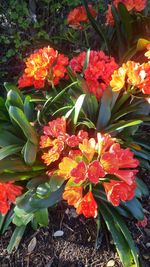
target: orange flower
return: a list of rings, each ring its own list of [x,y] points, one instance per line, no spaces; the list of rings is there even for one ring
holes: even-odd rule
[[[77,166],[77,162],[74,160],[68,157],[64,157],[60,164],[59,165],[59,169],[57,173],[59,176],[63,176],[66,180],[67,179],[71,178],[71,173],[72,169],[76,167]]]
[[[128,79],[127,82],[132,85],[135,86],[136,86],[142,81],[142,77],[143,76],[139,75],[140,69],[140,64],[133,61],[129,61],[125,64],[127,71],[127,75]]]
[[[144,94],[149,94],[150,92],[150,64],[149,62],[141,64],[140,66],[140,64],[133,61],[128,61],[128,62],[123,64],[118,70],[114,71],[113,76],[112,74],[112,79],[110,82],[110,86],[111,86],[113,91],[120,91],[126,84],[134,87],[137,88],[141,89]]]
[[[98,154],[101,155],[106,151],[113,145],[116,140],[116,139],[111,137],[109,134],[105,134],[103,135],[100,133],[97,134],[98,146]]]
[[[88,192],[82,199],[78,206],[76,210],[77,214],[83,214],[86,218],[91,217],[95,217],[93,218],[97,217],[97,209],[98,207],[96,202],[93,196],[92,192]]]
[[[15,182],[13,181],[9,181],[11,182],[1,183],[0,184],[0,211],[3,215],[7,214],[7,213],[10,208],[11,203],[15,203],[16,197],[20,195],[21,195],[23,188],[20,186],[12,184]]]
[[[146,47],[148,51],[144,54],[149,60],[150,58],[150,42]]]
[[[88,18],[85,10],[83,6],[79,6],[77,7],[70,12],[67,18],[67,21],[68,23],[71,27],[76,28],[82,29],[81,23],[83,23],[84,21],[84,23],[88,22]],[[96,17],[97,16],[97,12],[94,10],[93,9],[91,4],[88,5],[89,10],[92,15],[92,16]]]
[[[96,149],[96,142],[94,138],[90,138],[92,139],[87,140],[89,139],[84,139],[82,143],[79,144],[79,148],[84,156],[90,161],[92,160],[94,155],[97,150]]]
[[[83,189],[82,186],[67,186],[66,185],[65,190],[62,197],[63,197],[63,199],[67,201],[68,205],[71,205],[75,207],[76,208],[78,207],[79,203],[82,199],[82,193]]]
[[[63,78],[66,72],[66,67],[68,63],[68,58],[63,55],[58,53],[58,51],[48,46],[49,47],[45,47],[42,49],[37,50],[27,58],[26,63],[26,67],[24,73],[20,78],[18,82],[19,86],[19,88],[24,88],[24,87],[33,85],[36,89],[39,89],[44,87],[46,80],[53,88],[53,86],[58,84],[60,79]]]
[[[121,200],[122,201],[124,202],[130,200],[135,196],[136,183],[131,183],[133,184],[129,185],[123,181],[116,181],[112,180],[108,183],[103,183],[104,188],[107,196],[108,201],[109,201],[115,206],[119,206]]]
[[[113,91],[119,91],[124,87],[125,83],[125,79],[127,71],[126,68],[125,64],[122,64],[124,65],[117,70],[116,69],[112,75],[112,78],[110,82],[110,86],[111,86]]]
[[[60,155],[64,148],[64,142],[57,139],[55,139],[52,143],[53,148],[52,146],[52,148],[47,151],[49,152],[44,153],[42,156],[42,158],[44,162],[47,166],[59,159]]]
[[[139,74],[141,78],[141,82],[136,86],[142,90],[143,94],[150,94],[150,62],[146,62],[148,63],[142,63],[144,64],[140,65],[140,69]]]
[[[51,138],[49,136],[45,135],[46,136],[41,136],[40,139],[40,148],[46,148],[52,146],[53,146],[53,142]]]

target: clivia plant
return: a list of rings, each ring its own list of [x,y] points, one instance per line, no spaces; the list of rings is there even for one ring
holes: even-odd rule
[[[129,218],[146,225],[146,218],[141,202],[141,198],[149,194],[148,189],[140,177],[139,167],[144,163],[145,168],[149,163],[149,147],[137,137],[139,126],[144,123],[149,123],[150,67],[150,49],[149,41],[140,38],[137,43],[134,52],[135,57],[141,43],[140,50],[144,57],[138,62],[130,57],[121,64],[113,57],[101,50],[97,51],[89,49],[70,59],[53,48],[49,46],[37,50],[26,59],[26,67],[18,82],[18,87],[9,83],[5,83],[7,94],[6,99],[0,98],[0,173],[0,230],[3,234],[12,221],[16,227],[7,249],[10,254],[17,246],[30,222],[35,230],[38,226],[48,226],[48,208],[52,207],[61,201],[65,201],[75,208],[77,214],[85,216],[86,218],[93,217],[97,224],[98,233],[102,230],[101,221],[105,223],[112,236],[122,263],[125,267],[134,266],[140,266],[137,249],[134,243],[125,221]],[[84,17],[86,8],[92,9],[85,4]],[[96,21],[92,18],[94,27]]]

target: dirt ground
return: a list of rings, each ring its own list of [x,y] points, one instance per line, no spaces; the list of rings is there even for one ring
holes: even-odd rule
[[[50,211],[50,216],[49,214],[50,221],[49,226],[45,228],[41,228],[36,231],[29,227],[26,232],[18,250],[11,255],[7,255],[6,248],[12,233],[13,227],[11,226],[9,230],[0,238],[0,266],[5,267],[47,267],[109,267],[113,266],[118,267],[122,266],[112,241],[111,237],[107,231],[100,232],[97,244],[95,247],[96,233],[96,224],[93,219],[86,219],[81,216],[76,217],[74,210],[67,208],[63,203],[60,206]],[[141,267],[150,267],[150,198],[148,199],[143,199],[143,203],[148,221],[148,225],[144,228],[139,228],[134,222],[130,221],[128,224],[140,253]],[[148,183],[149,179],[148,174],[144,172],[141,172],[143,179]],[[54,236],[58,234],[62,233],[62,236]],[[60,230],[63,232],[56,232]]]

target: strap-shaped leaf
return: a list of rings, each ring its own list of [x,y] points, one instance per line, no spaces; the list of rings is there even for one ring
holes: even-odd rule
[[[0,149],[0,160],[1,160],[7,157],[20,151],[21,151],[22,147],[18,145],[11,145],[4,147]]]
[[[7,145],[12,145],[16,144],[21,145],[24,143],[24,140],[21,139],[16,136],[9,131],[5,130],[1,130],[3,131],[0,131],[0,147],[9,146]]]
[[[22,110],[16,107],[12,106],[10,106],[9,109],[9,114],[12,119],[17,123],[22,130],[24,134],[27,138],[28,139],[34,144],[37,144],[38,142],[37,135],[34,129],[30,124]]]
[[[32,143],[30,140],[28,140],[25,145],[23,151],[24,159],[27,165],[33,165],[35,163],[37,152],[37,144]]]
[[[18,247],[25,231],[26,227],[27,226],[22,226],[20,227],[16,227],[10,240],[9,244],[7,248],[7,251],[10,255],[12,252],[14,248],[16,250]]]
[[[105,205],[101,203],[100,207],[100,211],[102,215],[109,230],[110,231],[117,249],[119,255],[124,267],[135,267],[135,263],[136,263],[136,267],[139,267],[139,264],[136,250],[134,246],[134,242],[133,242],[129,232],[124,222],[122,221],[120,216],[119,215],[115,216],[117,215],[114,216],[110,209]],[[124,227],[126,228],[122,229],[124,225]]]
[[[88,7],[88,3],[87,0],[82,0],[84,6],[89,20],[91,23],[91,24],[100,37],[101,38],[104,40],[106,48],[106,49],[109,53],[109,44],[106,36],[105,35],[104,31],[101,29],[100,25],[97,25],[97,23],[94,18],[90,12]]]
[[[7,92],[9,92],[11,90],[15,91],[19,94],[23,101],[24,97],[21,92],[14,84],[7,82],[6,83],[5,81],[4,86]]]
[[[34,106],[32,102],[31,103],[31,98],[29,95],[25,97],[23,111],[24,109],[24,113],[27,118],[30,122],[33,121],[34,121]]]
[[[127,127],[129,127],[141,124],[143,121],[141,120],[129,120],[125,121],[125,120],[111,125],[106,128],[105,127],[105,132],[110,133],[112,132],[121,130]]]
[[[132,36],[133,31],[132,24],[132,18],[130,14],[125,5],[124,5],[120,2],[118,5],[118,10],[121,20],[122,23],[124,28],[124,31],[127,37],[128,41],[130,41],[131,40],[133,35]]]
[[[103,130],[104,128],[108,123],[111,117],[111,111],[112,95],[113,97],[111,88],[107,87],[102,97],[100,105],[99,113],[97,123],[97,130]]]
[[[74,117],[73,121],[76,126],[78,120],[79,114],[81,110],[84,100],[86,95],[84,94],[83,94],[79,96],[75,104],[74,109]]]
[[[115,223],[116,224],[117,224],[121,231],[128,244],[129,247],[134,259],[134,261],[136,264],[136,267],[140,266],[139,265],[137,250],[135,246],[134,242],[128,229],[125,223],[120,215],[116,212],[115,208],[110,208],[106,205],[104,204],[105,209],[110,213],[113,218],[113,219]],[[131,266],[135,266],[135,265],[132,265],[132,259],[131,261]],[[128,266],[130,266],[129,264]]]
[[[13,90],[9,90],[9,92],[7,94],[7,103],[9,103],[9,105],[15,106],[21,109],[22,110],[23,110],[24,106],[23,102],[20,96],[17,92]]]
[[[135,219],[139,220],[143,220],[144,219],[144,215],[143,208],[141,204],[138,199],[134,197],[132,200],[124,202],[121,203],[121,206],[128,210],[132,215]]]

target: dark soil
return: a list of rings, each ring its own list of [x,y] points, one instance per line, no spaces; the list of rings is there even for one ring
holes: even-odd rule
[[[12,227],[0,238],[0,266],[3,267],[29,267],[73,267],[107,267],[112,266],[117,267],[121,267],[121,264],[111,237],[107,231],[100,232],[97,244],[95,247],[96,233],[96,224],[93,219],[86,219],[81,216],[76,217],[73,209],[68,209],[62,204],[57,208],[53,209],[50,213],[50,220],[49,227],[42,228],[36,231],[31,228],[27,229],[19,249],[11,255],[7,255],[6,248],[7,246],[13,231]],[[141,267],[150,267],[150,198],[142,200],[146,215],[148,219],[148,225],[144,228],[139,227],[133,222],[129,222],[128,224],[140,253]],[[141,171],[141,175],[144,181],[149,185],[149,178],[147,172]],[[59,230],[63,230],[63,236],[59,237],[54,237],[54,233]]]

